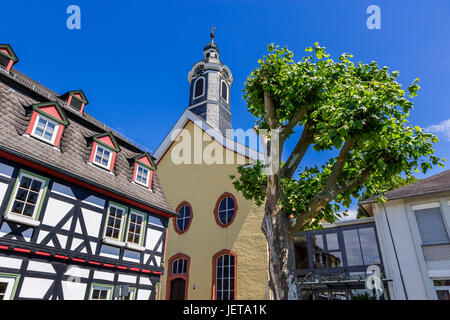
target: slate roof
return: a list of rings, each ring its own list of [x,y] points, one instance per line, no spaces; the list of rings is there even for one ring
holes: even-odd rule
[[[108,132],[110,128],[86,113],[81,114],[65,106],[61,106],[69,121],[69,125],[65,129],[62,137],[60,149],[56,149],[41,141],[25,135],[31,117],[33,104],[49,101],[41,91],[46,91],[53,95],[59,96],[48,89],[13,69],[13,73],[19,74],[26,79],[36,85],[36,89],[32,90],[18,82],[13,80],[9,74],[0,71],[0,150],[22,156],[31,161],[56,169],[61,172],[68,173],[85,181],[109,191],[163,211],[170,214],[175,214],[169,204],[161,187],[159,177],[155,171],[152,190],[147,189],[131,182],[134,168],[134,158],[142,154],[146,151],[125,140],[123,136],[115,136],[122,150],[117,155],[113,174],[88,163],[93,141],[91,137],[97,134]]]
[[[450,191],[450,170],[447,170],[441,173],[418,181],[414,183],[409,184],[400,188],[392,190],[386,193],[387,200],[391,200],[407,198],[415,196],[419,196],[437,193],[442,192]],[[360,204],[364,204],[373,203],[377,201],[378,195],[360,202]]]

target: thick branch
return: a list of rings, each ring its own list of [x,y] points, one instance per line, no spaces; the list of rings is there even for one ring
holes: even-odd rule
[[[332,190],[336,188],[337,181],[343,169],[349,155],[352,149],[358,138],[359,137],[355,135],[345,142],[342,148],[331,173],[324,187],[324,190]]]
[[[278,116],[276,112],[276,108],[272,97],[266,92],[264,92],[264,100],[267,118],[267,121],[271,130],[275,129],[279,127],[279,121]]]
[[[323,208],[336,197],[339,192],[341,192],[337,184],[337,181],[343,169],[349,155],[358,138],[356,135],[345,142],[341,150],[331,173],[323,189],[310,203],[306,212],[295,217],[291,225],[291,234],[295,234],[301,230],[301,229],[306,223],[319,214],[320,210]]]
[[[288,135],[301,120],[303,120],[303,119],[306,114],[307,110],[307,106],[303,107],[297,112],[297,113],[287,124],[284,128],[284,139]]]
[[[306,124],[302,134],[298,142],[282,169],[281,176],[284,178],[291,178],[294,174],[297,168],[301,162],[306,152],[314,139],[313,131],[310,130],[308,124]]]

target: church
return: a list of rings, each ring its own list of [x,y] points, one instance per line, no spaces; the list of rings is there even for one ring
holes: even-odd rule
[[[231,69],[221,61],[219,48],[214,41],[214,28],[209,42],[203,50],[203,59],[194,64],[187,77],[190,84],[189,105],[174,125],[154,154],[158,168],[158,173],[170,204],[179,215],[168,225],[168,237],[164,275],[161,281],[161,299],[172,300],[221,300],[268,299],[268,264],[267,243],[261,228],[261,224],[264,214],[264,207],[257,207],[251,200],[247,200],[234,189],[230,175],[236,175],[238,166],[251,164],[263,159],[263,154],[233,139],[231,120],[231,110],[230,91],[234,81]]]

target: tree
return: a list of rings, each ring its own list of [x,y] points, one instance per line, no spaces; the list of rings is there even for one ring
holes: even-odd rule
[[[404,186],[416,182],[420,180],[412,176],[404,178],[399,175],[393,175],[391,180],[386,182],[386,184],[382,186],[377,190],[375,189],[370,191],[368,190],[364,191],[358,200],[362,201],[368,199],[375,196],[382,195],[387,192]],[[358,220],[360,218],[367,217],[366,212],[360,208],[358,208],[357,216]]]
[[[268,46],[269,54],[258,61],[259,65],[251,74],[245,84],[244,95],[249,111],[255,116],[255,129],[265,146],[265,164],[260,163],[238,168],[239,176],[231,176],[235,188],[243,194],[246,199],[253,199],[257,205],[265,204],[265,213],[262,223],[262,229],[268,242],[270,284],[274,299],[298,299],[298,293],[295,276],[294,237],[300,231],[317,225],[321,219],[333,222],[340,207],[349,205],[352,197],[358,197],[362,190],[374,190],[402,172],[409,178],[412,170],[420,169],[424,172],[433,165],[441,164],[441,160],[433,155],[433,144],[439,140],[433,135],[425,133],[418,127],[409,127],[407,119],[413,104],[409,99],[415,96],[419,87],[417,78],[407,89],[409,96],[396,80],[398,71],[389,72],[387,67],[379,67],[376,62],[355,64],[351,61],[352,55],[342,54],[335,63],[318,43],[306,49],[307,55],[295,63],[292,51],[272,45]],[[298,170],[305,153],[311,148],[316,151],[332,150],[337,154],[321,166],[303,167]],[[281,156],[285,142],[297,129],[301,135],[285,164],[281,163]]]

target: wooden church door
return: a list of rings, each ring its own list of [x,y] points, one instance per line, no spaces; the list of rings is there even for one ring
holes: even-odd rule
[[[178,278],[173,280],[172,279],[171,283],[170,300],[185,300],[185,296],[186,282],[184,279]]]

